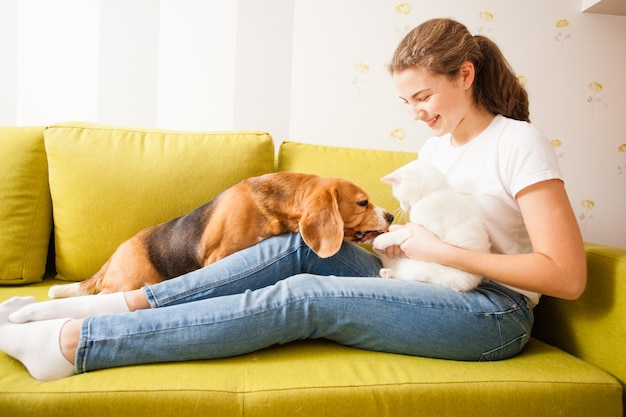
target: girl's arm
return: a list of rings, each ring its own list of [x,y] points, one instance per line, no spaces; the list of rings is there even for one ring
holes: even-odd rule
[[[445,243],[432,233],[417,224],[407,224],[414,234],[399,247],[408,257],[428,262],[435,262],[485,276],[495,281],[529,291],[566,299],[576,299],[583,293],[586,283],[586,257],[581,234],[562,181],[555,179],[540,182],[525,188],[516,195],[533,248],[533,253],[511,255],[482,253],[459,248]]]

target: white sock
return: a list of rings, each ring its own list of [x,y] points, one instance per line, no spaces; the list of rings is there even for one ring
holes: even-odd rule
[[[59,343],[59,337],[62,326],[70,319],[61,319],[41,321],[24,324],[14,324],[8,321],[8,315],[20,308],[34,302],[34,297],[14,297],[0,304],[0,349],[23,364],[34,378],[41,381],[50,381],[74,375],[74,365],[69,362],[62,353]]]
[[[93,316],[130,312],[122,291],[117,293],[92,295],[67,298],[28,304],[10,314],[9,320],[14,323],[23,323],[31,321],[35,321],[48,320],[58,318],[83,318]]]

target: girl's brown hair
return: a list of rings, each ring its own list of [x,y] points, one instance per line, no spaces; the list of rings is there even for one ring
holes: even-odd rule
[[[463,24],[450,19],[434,19],[425,22],[415,28],[405,36],[396,49],[389,69],[392,74],[413,67],[424,68],[435,74],[444,75],[452,79],[458,76],[463,63],[469,61],[475,66],[475,74],[473,94],[476,103],[492,113],[523,121],[529,121],[529,110],[528,95],[497,45],[488,38],[480,35],[473,36]]]

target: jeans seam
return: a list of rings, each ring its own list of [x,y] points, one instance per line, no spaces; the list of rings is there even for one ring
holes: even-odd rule
[[[362,264],[354,262],[353,263],[353,259],[346,257],[342,256],[338,256],[336,259],[343,264],[347,266],[360,276],[364,277],[369,276],[369,275],[371,271],[369,271],[365,269],[361,269]],[[354,243],[347,242],[343,244],[352,244]]]
[[[81,333],[79,337],[79,342],[77,351],[75,357],[75,374],[85,373],[86,359],[88,354],[87,341],[91,339],[91,318],[87,317],[84,321],[81,329]]]
[[[485,352],[481,354],[481,356],[479,359],[480,362],[489,361],[486,357],[504,349],[515,343],[528,337],[528,333],[523,333],[525,334],[520,335],[501,345],[491,350]]]

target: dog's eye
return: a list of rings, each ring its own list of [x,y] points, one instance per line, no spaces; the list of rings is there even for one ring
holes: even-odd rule
[[[366,207],[369,203],[369,201],[367,200],[362,200],[356,203],[358,204],[358,205],[362,207]]]

